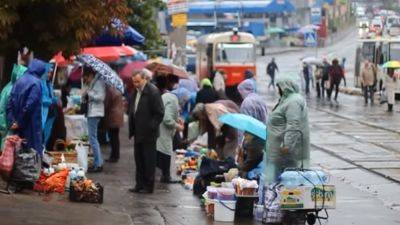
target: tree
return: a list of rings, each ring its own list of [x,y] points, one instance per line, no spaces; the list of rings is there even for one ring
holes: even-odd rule
[[[111,23],[111,19],[117,18],[126,23],[126,16],[131,12],[127,5],[126,0],[0,0],[0,55],[5,56],[5,74],[9,74],[10,68],[16,61],[17,50],[25,46],[34,51],[36,57],[48,60],[57,52],[62,51],[65,56],[76,53],[106,28],[108,28],[117,35],[118,31],[112,30]]]
[[[128,18],[128,23],[146,38],[144,46],[143,45],[144,50],[156,50],[161,46],[162,42],[155,18],[155,14],[158,10],[166,8],[162,0],[128,0],[128,7],[134,12]]]

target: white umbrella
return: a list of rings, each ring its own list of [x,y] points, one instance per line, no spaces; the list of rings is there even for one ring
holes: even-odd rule
[[[306,57],[302,59],[302,62],[310,65],[323,65],[323,61],[322,59],[311,56],[312,57]]]

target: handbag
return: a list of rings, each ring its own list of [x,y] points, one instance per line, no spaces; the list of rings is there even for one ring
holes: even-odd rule
[[[16,153],[14,168],[12,174],[12,179],[16,181],[29,182],[35,182],[39,179],[41,168],[41,159],[40,157],[34,149],[28,148],[22,142],[21,148]]]
[[[15,153],[21,145],[21,140],[18,136],[14,135],[12,136],[8,136],[6,139],[3,151],[0,157],[0,173],[2,177],[6,180],[8,180],[9,179],[14,166],[15,160]]]

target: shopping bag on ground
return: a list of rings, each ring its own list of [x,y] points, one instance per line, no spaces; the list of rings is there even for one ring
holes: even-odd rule
[[[8,136],[5,142],[3,151],[0,157],[0,173],[3,178],[7,180],[10,176],[15,162],[15,153],[18,148],[20,148],[21,143],[21,139],[17,136]]]
[[[77,162],[79,166],[83,168],[85,172],[87,171],[88,167],[88,148],[84,146],[83,146],[81,142],[79,142],[76,147],[77,155]]]
[[[20,149],[16,153],[16,155],[14,167],[12,174],[12,179],[17,181],[28,182],[36,182],[39,178],[40,173],[41,169],[41,159],[40,157],[34,149],[28,148],[23,144],[22,144]]]
[[[264,187],[265,193],[264,207],[263,218],[263,222],[264,224],[273,223],[279,223],[281,222],[283,217],[283,213],[280,206],[280,199],[279,188],[277,184],[271,184],[271,185]]]

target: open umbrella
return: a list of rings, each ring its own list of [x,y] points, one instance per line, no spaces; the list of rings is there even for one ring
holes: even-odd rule
[[[310,65],[323,65],[323,60],[319,58],[314,57],[310,56],[312,57],[306,57],[302,59],[302,62]]]
[[[283,33],[287,32],[283,29],[278,27],[271,27],[269,28],[265,31],[269,34],[273,34]]]
[[[146,66],[146,68],[156,74],[166,74],[164,75],[172,74],[180,78],[184,79],[188,79],[189,77],[187,71],[183,68],[177,66],[172,63],[168,62],[163,62],[155,61]]]
[[[132,75],[133,71],[137,70],[141,70],[147,66],[147,62],[145,61],[133,61],[133,62],[126,64],[123,68],[119,73],[120,76],[122,80],[126,82],[128,79],[129,81]]]
[[[122,81],[118,75],[105,63],[92,55],[88,54],[82,54],[77,56],[77,59],[84,64],[92,68],[100,77],[106,84],[114,87],[122,93],[124,93],[124,86]]]
[[[389,61],[384,64],[383,63],[383,68],[400,68],[400,61],[396,61],[392,60],[394,61]]]
[[[259,137],[266,141],[267,138],[267,129],[265,124],[258,120],[250,116],[244,114],[234,113],[228,113],[219,117],[218,120],[222,123],[226,124],[240,130],[250,133]]]

